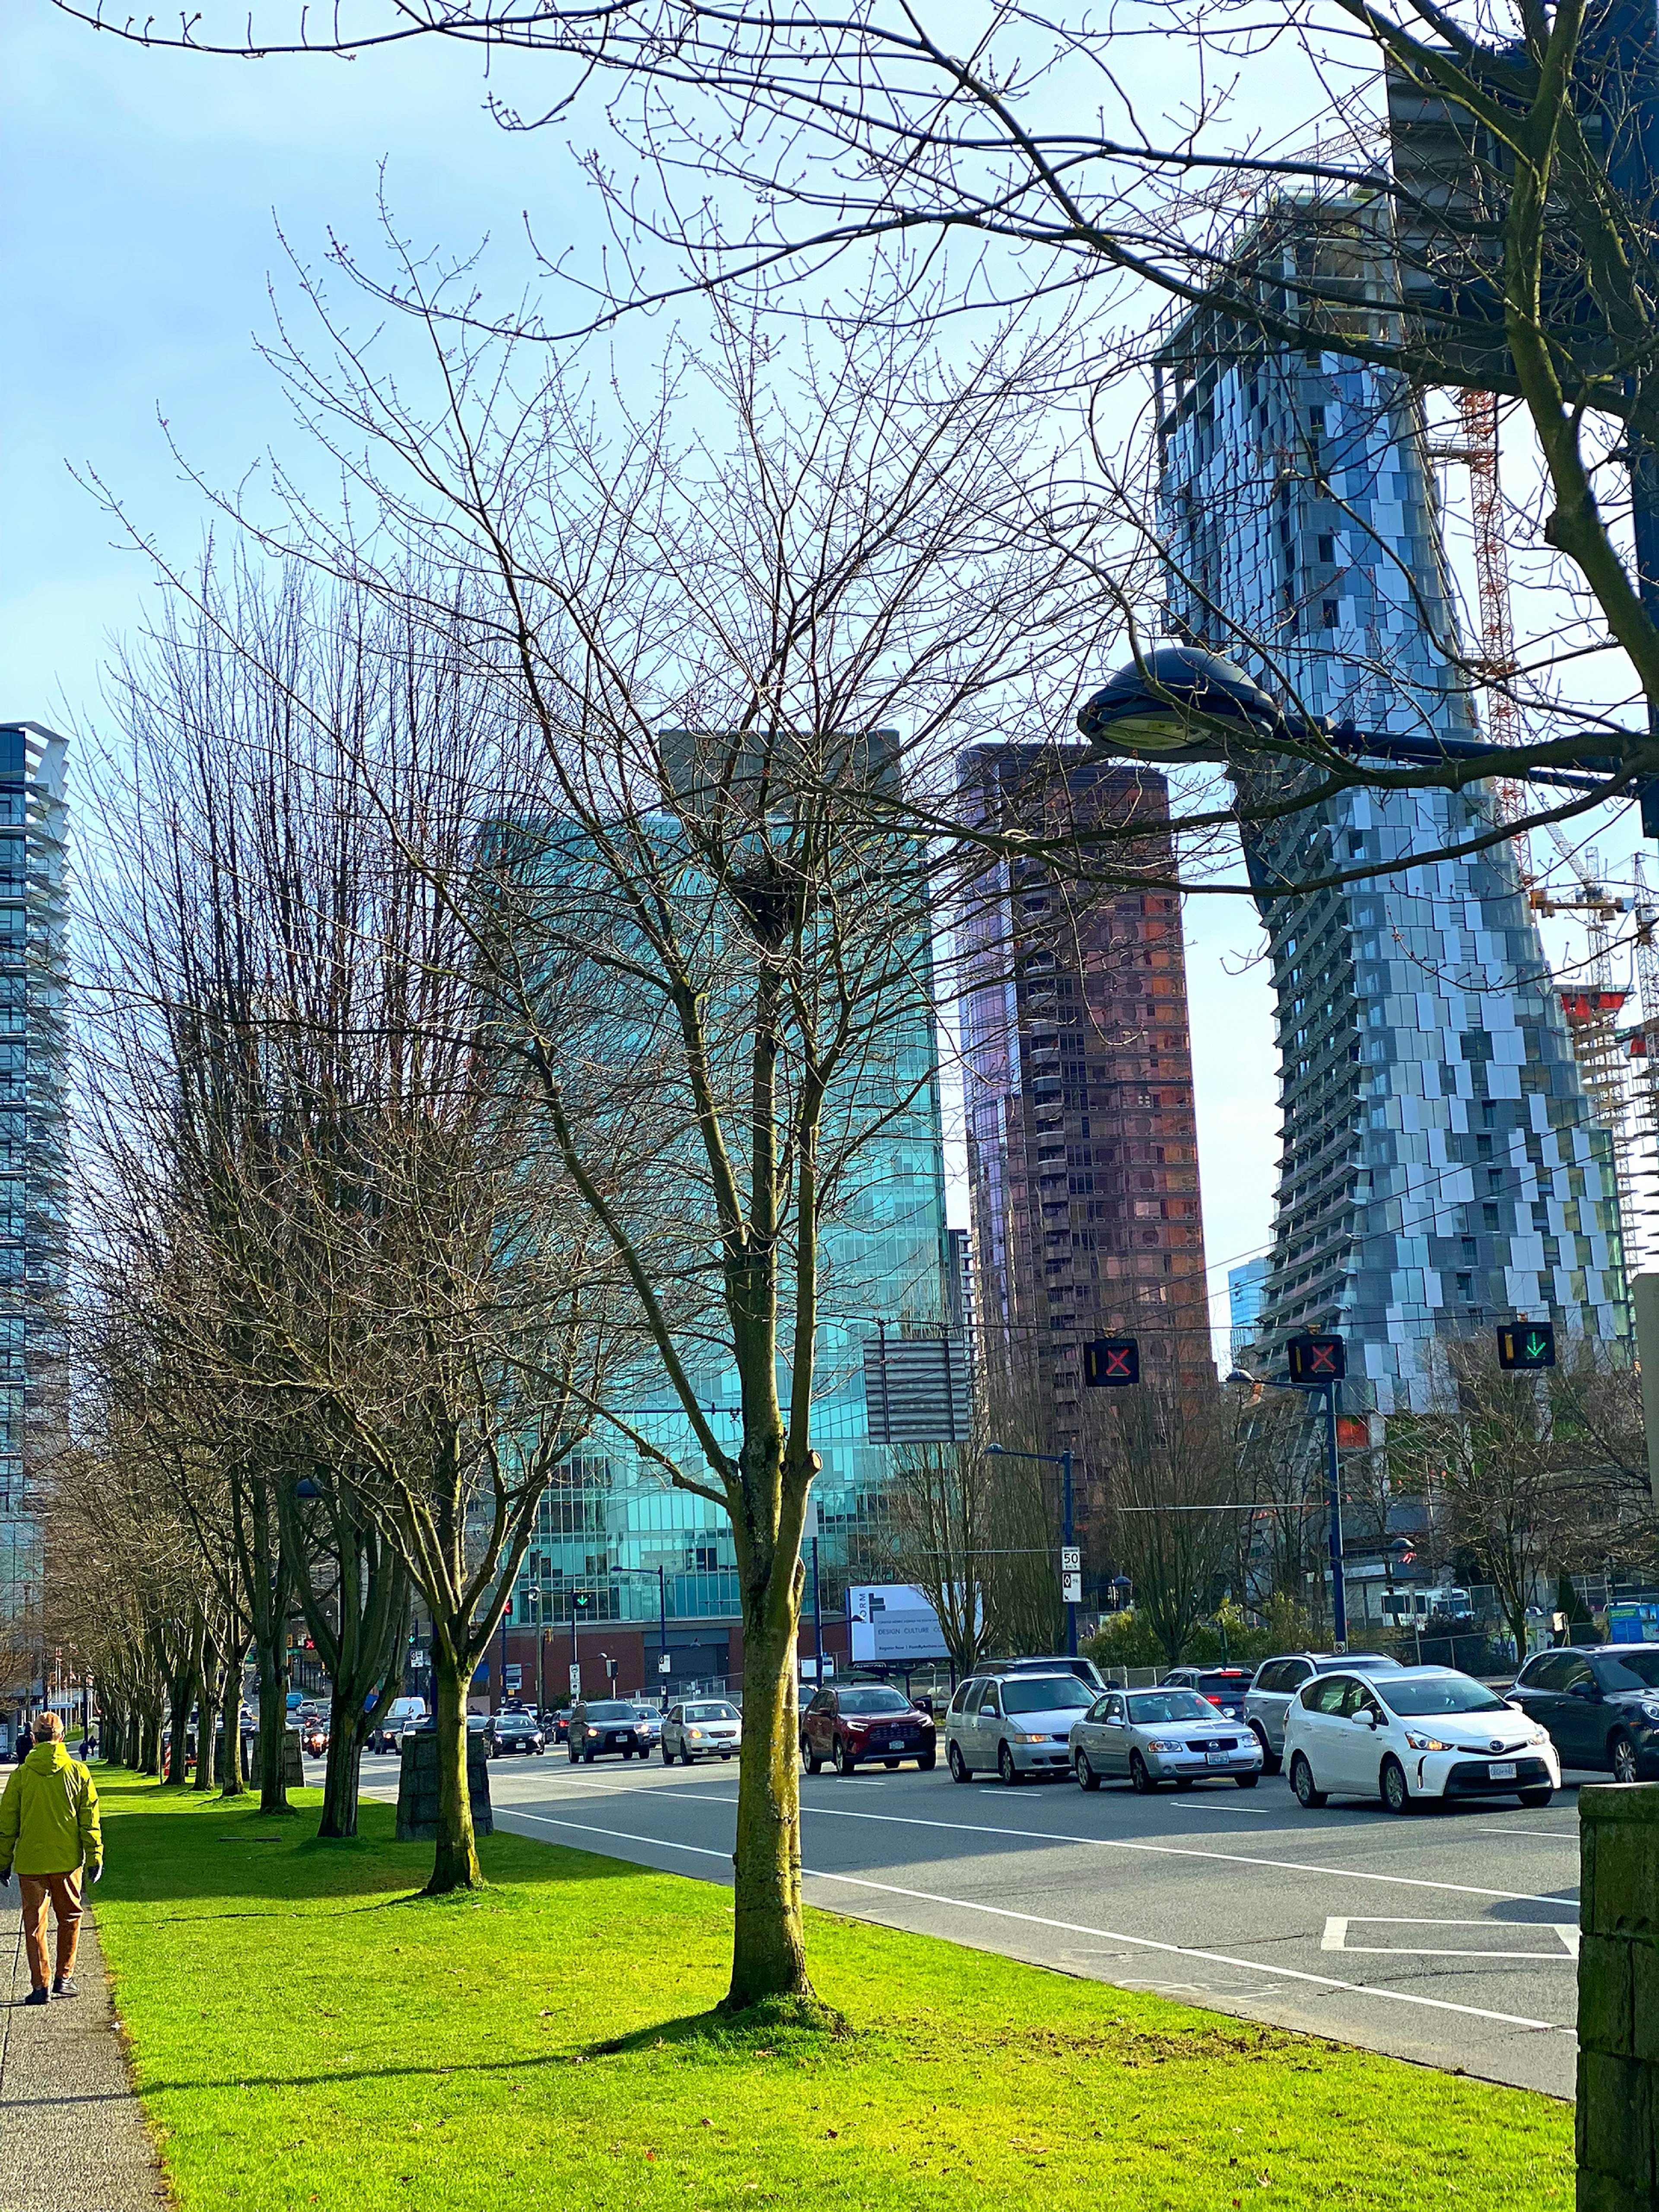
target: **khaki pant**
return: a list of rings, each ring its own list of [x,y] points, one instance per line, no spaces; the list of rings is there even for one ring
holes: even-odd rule
[[[73,1973],[82,1911],[82,1875],[79,1870],[37,1875],[18,1875],[22,1928],[33,1987],[45,1989],[49,1980],[45,1923],[47,1903],[50,1899],[57,1927],[57,1973],[60,1978]]]

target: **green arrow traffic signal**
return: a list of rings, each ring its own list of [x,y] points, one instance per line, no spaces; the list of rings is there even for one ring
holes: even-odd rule
[[[1499,1369],[1507,1371],[1533,1371],[1553,1368],[1556,1364],[1555,1331],[1553,1323],[1540,1322],[1498,1328],[1497,1334]]]

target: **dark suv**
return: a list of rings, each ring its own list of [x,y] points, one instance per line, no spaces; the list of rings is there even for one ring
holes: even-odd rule
[[[660,1732],[657,1717],[624,1700],[604,1700],[577,1704],[573,1711],[567,1738],[570,1762],[591,1763],[596,1756],[618,1753],[625,1760],[636,1755],[647,1759]]]
[[[1606,1771],[1620,1784],[1659,1775],[1659,1643],[1553,1649],[1528,1660],[1509,1693],[1510,1700],[1550,1734],[1564,1767]]]

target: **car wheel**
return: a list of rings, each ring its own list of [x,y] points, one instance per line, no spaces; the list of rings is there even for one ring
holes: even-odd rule
[[[1154,1794],[1159,1786],[1158,1782],[1151,1774],[1140,1753],[1137,1750],[1131,1753],[1129,1772],[1132,1787],[1137,1794],[1147,1795]]]
[[[665,1765],[672,1768],[675,1762],[673,1754],[665,1741],[660,1747],[662,1761]]]
[[[1306,1809],[1318,1809],[1327,1803],[1327,1793],[1316,1788],[1310,1765],[1304,1755],[1299,1753],[1292,1759],[1290,1772],[1291,1785],[1300,1804]]]
[[[568,1756],[569,1763],[573,1765],[578,1763],[579,1756],[578,1751],[574,1745],[568,1747]]]
[[[1621,1784],[1634,1784],[1638,1779],[1638,1759],[1635,1745],[1630,1737],[1621,1733],[1614,1735],[1609,1746],[1610,1768],[1613,1782]]]
[[[1403,1815],[1413,1811],[1413,1806],[1405,1771],[1398,1759],[1391,1756],[1383,1760],[1380,1772],[1380,1795],[1384,1806],[1392,1814]]]
[[[918,1756],[916,1762],[918,1771],[925,1772],[933,1771],[935,1767],[937,1756],[936,1752],[929,1752]]]
[[[1099,1790],[1101,1778],[1095,1772],[1085,1753],[1079,1751],[1075,1756],[1074,1771],[1075,1779],[1084,1790],[1092,1792]]]
[[[947,1765],[952,1780],[960,1784],[970,1783],[973,1778],[973,1770],[967,1764],[957,1744],[953,1741],[948,1747]]]
[[[848,1750],[844,1739],[837,1735],[832,1741],[832,1762],[837,1774],[844,1778],[851,1776],[856,1770],[857,1760]]]
[[[596,1754],[592,1750],[587,1750],[583,1753],[582,1756],[585,1763],[592,1764]]]
[[[1282,1763],[1281,1757],[1272,1751],[1265,1730],[1258,1724],[1252,1723],[1251,1729],[1261,1749],[1263,1759],[1263,1771],[1270,1775],[1280,1772]]]
[[[1240,1774],[1234,1778],[1237,1787],[1245,1790],[1254,1790],[1258,1784],[1260,1778],[1259,1773],[1252,1772],[1246,1774]]]
[[[813,1754],[806,1738],[803,1734],[800,1745],[801,1757],[809,1774],[817,1775],[822,1771],[822,1756]]]
[[[1005,1786],[1016,1786],[1021,1778],[1008,1745],[1005,1741],[1000,1747],[998,1760],[998,1770],[1000,1780]]]

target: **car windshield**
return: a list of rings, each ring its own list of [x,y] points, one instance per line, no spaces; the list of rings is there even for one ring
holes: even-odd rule
[[[725,1702],[717,1702],[687,1706],[684,1711],[684,1718],[689,1723],[734,1723],[739,1718],[736,1708]]]
[[[1316,1657],[1314,1663],[1317,1671],[1323,1673],[1345,1670],[1356,1666],[1362,1667],[1369,1673],[1378,1670],[1398,1671],[1401,1662],[1383,1655],[1361,1653],[1345,1655],[1324,1655]]]
[[[1127,1702],[1132,1725],[1159,1724],[1193,1720],[1215,1720],[1216,1711],[1207,1701],[1191,1690],[1179,1689],[1132,1696]]]
[[[1615,1692],[1659,1687],[1659,1648],[1639,1648],[1622,1650],[1607,1650],[1599,1656],[1598,1666],[1606,1687]]]
[[[590,1723],[633,1720],[638,1717],[632,1705],[621,1702],[599,1702],[586,1707],[586,1718]]]
[[[1093,1703],[1096,1693],[1091,1687],[1070,1675],[1062,1677],[1029,1677],[1005,1680],[1002,1686],[1002,1705],[1006,1715],[1067,1710],[1085,1710]]]
[[[873,1687],[839,1692],[839,1709],[842,1713],[858,1716],[906,1713],[911,1710],[908,1702],[900,1692],[890,1688]]]
[[[1468,1712],[1495,1712],[1507,1710],[1505,1702],[1480,1683],[1458,1674],[1431,1677],[1409,1677],[1372,1686],[1393,1711],[1403,1717]]]

